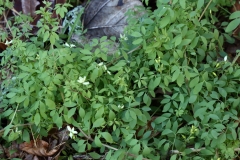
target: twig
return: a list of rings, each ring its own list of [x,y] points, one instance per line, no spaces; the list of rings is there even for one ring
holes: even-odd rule
[[[11,126],[12,124],[12,123],[15,117],[17,109],[18,109],[19,103],[18,103],[14,113],[10,123]]]
[[[197,20],[200,21],[206,11],[210,4],[211,4],[212,0],[209,1],[209,2],[202,13],[199,19]]]
[[[231,65],[233,66],[237,60],[240,56],[240,50],[237,50],[237,54],[238,53],[235,57]]]
[[[20,13],[19,12],[15,10],[15,8],[10,9],[12,10],[12,12],[16,13],[19,17],[20,15]]]
[[[6,21],[7,27],[8,27],[10,32],[11,32],[11,33],[13,37],[13,34],[11,30],[11,27],[10,27],[6,17],[5,13],[3,13],[4,19]]]

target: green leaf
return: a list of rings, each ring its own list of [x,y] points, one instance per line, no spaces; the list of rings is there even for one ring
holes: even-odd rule
[[[218,87],[218,91],[225,99],[227,96],[227,92],[225,91],[226,90],[220,87]]]
[[[177,158],[177,154],[173,155],[172,155],[170,159],[171,160],[176,160]],[[200,1],[201,1],[202,0],[200,0]]]
[[[198,0],[197,7],[198,10],[201,9],[201,8],[204,4],[204,0]]]
[[[171,106],[171,102],[170,102],[166,104],[165,104],[163,108],[162,112],[166,112],[169,111],[169,110]]]
[[[198,83],[199,81],[199,77],[198,76],[194,78],[190,81],[189,86],[191,88],[195,87]]]
[[[141,38],[139,38],[135,40],[131,43],[134,45],[137,45],[142,43],[143,39]]]
[[[63,105],[67,107],[72,107],[76,106],[76,103],[69,101],[71,102],[65,102]]]
[[[179,77],[180,73],[180,69],[176,69],[172,76],[172,82],[173,82]]]
[[[105,123],[105,122],[104,118],[100,118],[96,120],[93,124],[93,128],[99,127],[104,125]]]
[[[43,38],[43,42],[46,42],[48,40],[50,33],[49,35],[49,31],[46,31],[44,34]]]
[[[181,7],[184,9],[186,8],[186,0],[180,0],[179,2]]]
[[[194,113],[194,118],[199,117],[201,118],[202,117],[205,115],[207,107],[205,107],[197,109]]]
[[[122,60],[120,61],[115,65],[109,68],[110,71],[118,71],[122,69],[122,67],[126,65],[126,61]]]
[[[148,131],[144,133],[142,139],[146,139],[149,138],[152,132],[153,131]]]
[[[226,140],[226,133],[222,133],[218,138],[219,144],[224,143]]]
[[[136,37],[141,37],[143,35],[141,33],[134,31],[136,32],[131,33],[131,36]]]
[[[30,142],[30,136],[29,132],[25,129],[23,131],[22,137],[23,141],[28,142]]]
[[[13,92],[8,93],[6,96],[8,97],[6,98],[11,98],[15,96],[17,94]]]
[[[130,139],[129,144],[130,145],[132,146],[137,144],[138,140],[136,139]],[[132,136],[132,135],[131,134],[131,136]]]
[[[114,119],[116,117],[115,113],[111,110],[109,112],[109,119],[110,121]]]
[[[239,77],[240,75],[240,69],[237,69],[234,74],[234,77]]]
[[[28,96],[21,96],[16,98],[16,102],[19,103],[23,102],[26,98]]]
[[[182,41],[182,35],[179,35],[174,38],[175,43],[175,47],[179,45]]]
[[[163,28],[169,24],[171,19],[170,16],[166,16],[162,18],[161,19],[159,23],[160,25],[160,28]]]
[[[163,122],[169,118],[161,116],[157,118],[153,121],[157,124],[159,124]]]
[[[69,119],[71,117],[75,114],[76,111],[76,108],[73,108],[69,110],[67,115]]]
[[[54,35],[50,35],[50,42],[53,46],[55,43],[56,37],[55,39]]]
[[[236,11],[234,12],[230,15],[229,19],[233,19],[240,18],[240,11]]]
[[[2,113],[1,112],[1,117],[7,117],[14,112],[12,109],[7,109],[7,110]]]
[[[102,157],[100,155],[95,152],[90,152],[89,155],[94,159],[100,159]]]
[[[45,102],[46,106],[50,107],[48,109],[52,110],[56,108],[55,102],[50,99],[45,99]]]
[[[20,73],[18,76],[19,79],[21,79],[29,75],[29,73]]]
[[[212,84],[210,83],[205,81],[205,84],[208,91],[212,91]]]
[[[84,118],[85,114],[85,110],[81,107],[79,109],[79,114],[81,118]]]
[[[9,135],[8,137],[8,141],[13,141],[19,138],[19,134],[16,132],[12,131]]]
[[[21,70],[29,72],[30,70],[31,69],[25,66],[21,65],[19,67]]]
[[[226,32],[230,32],[237,28],[240,24],[240,18],[236,18],[238,19],[235,19],[229,23],[225,30]]]
[[[132,149],[132,153],[137,155],[139,153],[140,149],[140,144],[136,144]]]
[[[92,82],[95,82],[96,78],[97,80],[98,74],[99,69],[97,68],[95,68],[91,74],[90,78]]]
[[[172,133],[173,133],[173,131],[169,129],[165,129],[164,131],[163,129],[162,135],[166,135]]]
[[[41,118],[40,119],[40,114],[38,113],[36,113],[34,117],[34,122],[37,127],[40,122]]]
[[[109,143],[113,143],[113,140],[111,134],[110,134],[107,132],[102,132],[101,134],[104,139]]]
[[[150,106],[151,102],[151,98],[147,95],[149,94],[144,94],[143,98],[143,102],[148,106]]]
[[[102,144],[98,136],[95,136],[94,141],[94,143],[97,145],[95,146],[101,147],[102,145]]]
[[[218,134],[216,130],[211,130],[211,134],[213,137],[213,138],[217,139],[219,134],[219,132]]]
[[[144,36],[146,34],[146,30],[144,26],[141,26],[141,31],[143,34]]]
[[[208,155],[212,155],[216,154],[211,151],[207,149],[203,149],[200,151],[201,155],[207,156]]]
[[[180,74],[177,79],[177,83],[180,88],[184,83],[184,74]]]
[[[202,90],[203,82],[202,82],[198,84],[194,87],[193,91],[193,94],[197,94]]]

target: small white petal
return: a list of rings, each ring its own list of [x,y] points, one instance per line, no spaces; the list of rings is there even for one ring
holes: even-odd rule
[[[8,45],[12,43],[12,40],[10,41],[7,40],[5,43],[5,45]]]
[[[106,65],[102,66],[104,67],[104,70],[108,70],[107,69]]]
[[[98,66],[102,66],[103,64],[103,62],[102,62],[98,64]]]
[[[106,72],[110,75],[111,75],[111,72],[109,71]]]
[[[72,132],[69,133],[70,138],[74,137],[73,136]]]
[[[69,44],[67,43],[63,44],[68,47],[69,47]]]
[[[84,83],[84,82],[86,78],[86,76],[82,77],[79,77],[79,80],[76,80],[80,83]]]
[[[73,44],[70,44],[70,48],[75,47],[77,47]]]
[[[224,61],[227,61],[227,58],[229,57],[225,56],[224,59]]]
[[[87,82],[83,82],[82,84],[85,85],[89,85],[91,83]]]
[[[67,126],[68,131],[72,132],[71,131],[71,127],[69,126]]]

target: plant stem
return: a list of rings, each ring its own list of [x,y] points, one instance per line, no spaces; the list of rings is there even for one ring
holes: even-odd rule
[[[209,1],[209,2],[202,13],[199,19],[197,20],[200,21],[201,20],[203,16],[210,4],[211,4],[212,0]]]
[[[237,60],[240,56],[240,50],[237,50],[237,54],[234,59],[231,65],[233,66]]]

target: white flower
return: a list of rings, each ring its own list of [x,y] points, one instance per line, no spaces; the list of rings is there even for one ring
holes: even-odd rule
[[[124,105],[118,105],[118,108],[123,109],[124,107]]]
[[[89,85],[91,83],[87,82],[83,82],[82,84],[85,85]]]
[[[110,75],[111,75],[111,72],[109,71],[106,72]]]
[[[103,66],[104,70],[108,70],[107,69],[106,65]]]
[[[8,45],[12,43],[12,40],[10,41],[7,40],[5,43],[5,45]]]
[[[71,48],[76,47],[74,44],[70,44],[67,43],[63,44],[67,47]]]
[[[124,35],[126,34],[121,35],[123,34],[120,34],[120,38],[126,41],[129,39]]]
[[[78,82],[81,83],[82,83],[86,80],[86,76],[82,77],[79,77],[79,78]]]
[[[67,126],[67,128],[70,133],[69,134],[70,138],[73,138],[73,140],[75,136],[73,135],[75,134],[79,133],[78,132],[74,130],[74,126],[72,129],[70,126]]]
[[[103,62],[102,62],[98,64],[98,66],[102,66],[103,64]]]
[[[227,61],[227,58],[229,57],[225,56],[224,59],[224,61]]]
[[[89,82],[85,82],[86,78],[86,76],[82,77],[80,76],[78,80],[76,81],[84,85],[89,85],[90,83]]]

